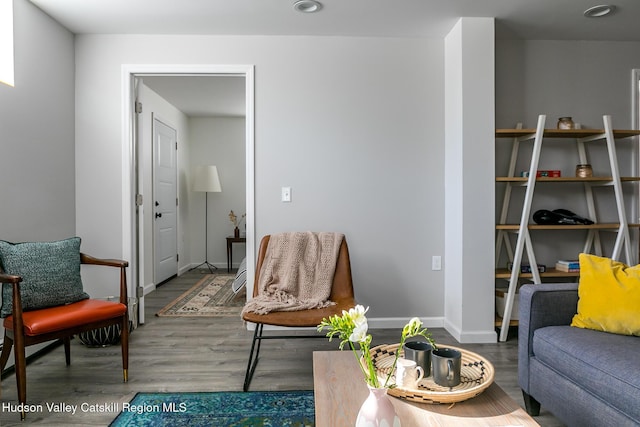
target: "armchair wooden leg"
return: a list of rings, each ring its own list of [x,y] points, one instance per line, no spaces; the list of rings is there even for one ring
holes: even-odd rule
[[[3,341],[2,353],[0,355],[0,373],[5,370],[4,369],[5,367],[11,352],[11,350],[13,346],[13,340],[10,338],[5,334]]]
[[[18,403],[25,405],[26,403],[26,367],[25,346],[24,337],[20,334],[16,334],[14,344],[14,355],[15,371],[18,396]],[[21,410],[21,420],[26,419],[26,412]]]
[[[122,354],[123,374],[123,378],[124,382],[128,382],[128,357],[129,347],[128,343],[129,339],[129,325],[128,316],[125,316],[121,329],[121,348]]]
[[[263,324],[256,324],[256,329],[255,329],[251,348],[250,352],[250,356],[248,361],[243,388],[245,392],[249,389],[249,386],[258,362],[258,358],[262,337]]]
[[[65,357],[66,365],[70,367],[71,362],[70,355],[70,343],[71,337],[67,336],[62,339],[64,345]]]

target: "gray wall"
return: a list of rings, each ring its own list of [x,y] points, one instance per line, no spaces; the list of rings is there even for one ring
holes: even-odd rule
[[[538,114],[547,114],[551,127],[555,127],[558,117],[569,116],[587,128],[602,128],[602,114],[613,115],[615,129],[631,129],[631,69],[640,68],[640,42],[549,41],[531,40],[496,40],[496,127],[512,127],[519,121],[523,121],[526,127],[535,127]]]
[[[612,115],[614,129],[628,129],[632,127],[631,107],[632,99],[632,70],[640,68],[640,42],[540,41],[496,40],[496,127],[512,128],[518,122],[523,122],[524,127],[535,128],[538,114],[547,114],[546,128],[554,128],[560,116],[570,116],[584,128],[603,128],[602,115]],[[556,260],[583,250],[584,233],[572,231],[560,234],[549,232],[534,232],[533,238],[539,264],[554,265]],[[566,208],[586,217],[587,209],[581,185],[554,186],[551,192],[547,186],[538,186],[532,210]],[[574,175],[578,161],[575,146],[572,142],[547,140],[544,145],[539,169],[560,169],[564,177]],[[619,167],[623,176],[638,175],[638,159],[637,138],[629,138],[617,144]],[[594,190],[600,222],[617,222],[613,191],[602,188]],[[605,144],[601,142],[587,145],[595,175],[608,175],[610,170]],[[638,184],[624,184],[628,221],[637,222],[638,210]],[[496,175],[506,175],[511,146],[509,140],[498,140],[496,144]],[[521,203],[525,191],[514,191],[510,222],[519,223],[519,211],[516,207]],[[530,144],[523,144],[517,171],[528,170]],[[611,233],[604,233],[604,255],[611,256],[615,236]],[[633,262],[637,262],[637,230],[631,230]],[[496,217],[503,201],[503,187],[499,186],[496,196]],[[506,258],[502,257],[499,264],[506,267]]]
[[[0,83],[0,150],[2,162],[2,184],[0,188],[0,198],[2,205],[0,216],[0,239],[14,242],[59,240],[75,235],[74,95],[74,36],[26,0],[14,0],[15,88]],[[28,353],[33,353],[44,345],[29,348]],[[13,364],[10,358],[8,366]]]
[[[245,125],[245,117],[194,117],[189,120],[191,138],[189,143],[190,161],[189,170],[193,171],[197,165],[216,165],[221,183],[222,193],[208,193],[208,257],[210,263],[226,271],[227,264],[226,237],[233,235],[233,226],[229,219],[229,213],[232,209],[239,219],[246,211]],[[191,191],[189,195],[189,227],[191,262],[194,266],[205,260],[205,194]],[[237,243],[232,245],[233,251],[233,267],[237,268],[246,254],[246,245]],[[246,224],[244,220],[239,228],[244,235]]]
[[[75,233],[83,237],[83,249],[98,255],[117,256],[125,251],[122,201],[123,169],[122,64],[254,64],[256,73],[255,145],[256,157],[256,235],[296,229],[335,230],[344,232],[350,242],[357,298],[371,308],[370,315],[388,325],[414,315],[436,322],[443,320],[444,274],[429,270],[430,256],[444,254],[444,67],[443,40],[372,38],[314,37],[76,36],[74,80],[74,37],[24,0],[16,0],[16,88],[0,86],[0,118],[6,182],[0,195],[21,209],[2,209],[2,238],[13,240],[59,239]],[[586,126],[599,127],[601,114],[613,114],[615,127],[630,127],[630,71],[640,66],[638,43],[614,43],[498,40],[496,47],[496,126],[511,127],[519,119],[533,127],[537,113],[546,112],[552,121],[561,115],[571,115]],[[280,186],[293,187],[293,203],[280,203]],[[446,268],[455,268],[455,260],[442,260]],[[565,166],[573,170],[575,161]],[[76,108],[74,117],[74,81]]]
[[[288,230],[334,230],[344,232],[350,243],[357,298],[365,305],[371,305],[371,317],[404,320],[412,315],[443,321],[443,274],[426,268],[432,255],[443,254],[443,45],[442,40],[379,38],[302,37],[131,36],[81,35],[76,40],[78,125],[76,136],[79,184],[86,177],[93,177],[93,186],[78,185],[77,231],[92,237],[108,250],[123,251],[122,194],[122,129],[121,64],[255,64],[255,138],[256,236]],[[94,208],[96,188],[110,188],[105,194],[105,209]],[[280,203],[280,187],[286,185],[293,188],[293,203]],[[112,218],[103,228],[94,226]],[[98,149],[99,158],[90,154]]]
[[[0,188],[0,198],[3,202],[0,224],[0,239],[14,241],[52,240],[75,236],[74,94],[74,36],[29,2],[22,0],[16,0],[14,4],[15,88],[0,83],[0,150],[2,161],[2,184]]]

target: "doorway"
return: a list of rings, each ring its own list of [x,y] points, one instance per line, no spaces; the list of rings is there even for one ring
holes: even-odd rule
[[[187,65],[124,65],[122,70],[123,92],[123,124],[123,173],[125,181],[123,195],[123,219],[125,223],[123,241],[123,251],[133,262],[131,263],[129,285],[131,295],[135,295],[139,298],[138,311],[140,323],[144,323],[144,296],[155,289],[155,284],[150,276],[147,260],[154,247],[145,238],[145,233],[149,228],[149,220],[145,223],[145,205],[152,196],[141,193],[141,181],[146,178],[143,163],[144,150],[137,142],[139,132],[137,118],[139,106],[135,104],[139,90],[137,79],[153,76],[172,77],[202,76],[215,77],[239,76],[244,78],[245,112],[244,128],[245,176],[246,237],[246,254],[248,269],[247,277],[252,278],[255,262],[254,203],[254,79],[253,66]],[[178,172],[179,178],[178,187],[184,187],[184,183],[179,183],[182,173]],[[248,289],[254,285],[248,281]]]

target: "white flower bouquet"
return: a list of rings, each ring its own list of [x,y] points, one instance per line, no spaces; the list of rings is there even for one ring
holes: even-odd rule
[[[403,328],[398,349],[396,353],[392,367],[383,384],[381,384],[371,357],[371,348],[372,336],[368,332],[368,322],[365,314],[369,308],[364,308],[361,304],[347,311],[343,311],[341,316],[336,315],[323,319],[316,329],[320,332],[327,328],[327,336],[330,342],[336,334],[341,341],[339,347],[341,351],[347,343],[358,361],[365,378],[366,383],[371,387],[378,388],[385,388],[394,386],[389,385],[389,381],[396,367],[399,354],[407,338],[422,336],[435,349],[436,345],[427,329],[422,327],[422,322],[416,317],[412,318]],[[355,346],[356,342],[362,355],[359,355]],[[364,362],[360,364],[360,356]]]

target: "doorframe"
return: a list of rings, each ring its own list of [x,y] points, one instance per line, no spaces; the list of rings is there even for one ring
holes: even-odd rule
[[[124,259],[135,260],[143,259],[144,247],[138,247],[135,237],[137,233],[136,208],[136,176],[134,128],[132,107],[135,97],[133,81],[136,76],[192,76],[196,75],[225,76],[245,76],[245,123],[246,223],[247,289],[253,289],[253,282],[255,274],[255,249],[256,245],[255,234],[255,145],[254,122],[255,101],[254,90],[255,81],[254,72],[254,65],[186,64],[123,64],[121,68],[122,110],[122,219],[122,250]],[[143,289],[143,269],[138,267],[138,261],[131,262],[127,273],[129,295],[144,299],[144,290],[138,294],[138,289]],[[144,324],[144,313],[141,311],[139,318]],[[138,305],[140,311],[144,308],[142,303]]]

